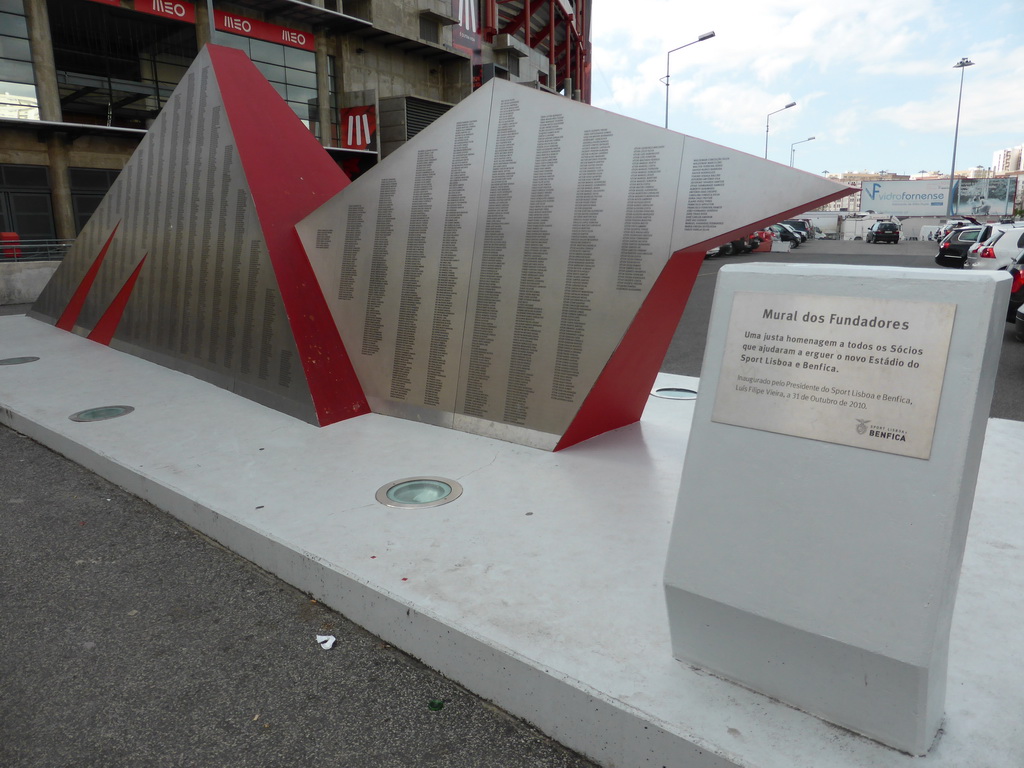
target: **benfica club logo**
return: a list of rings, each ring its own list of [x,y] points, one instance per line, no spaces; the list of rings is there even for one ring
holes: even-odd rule
[[[376,126],[375,107],[370,105],[345,108],[340,110],[342,136],[341,141],[342,147],[346,149],[365,150],[375,148],[375,138]]]
[[[479,66],[481,62],[481,46],[479,28],[478,0],[451,0],[452,16],[459,19],[459,24],[452,28],[452,42],[453,46],[471,55],[474,66]],[[473,87],[479,87],[478,83]]]

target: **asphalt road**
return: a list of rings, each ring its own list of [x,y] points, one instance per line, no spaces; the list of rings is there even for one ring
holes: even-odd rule
[[[159,510],[18,433],[0,425],[0,521],[4,527],[0,563],[0,765],[4,768],[485,768],[597,768],[593,764],[415,660],[273,576],[219,546]],[[316,635],[335,635],[337,642],[329,651],[317,645]],[[26,306],[0,307],[0,314],[24,314]]]
[[[6,768],[482,768],[596,768],[588,762],[271,575],[208,540],[152,506],[6,427],[0,427],[0,516],[4,530],[0,574],[0,764]],[[316,635],[334,635],[338,641],[329,651],[317,646]]]
[[[898,244],[868,244],[861,241],[842,241],[816,240],[804,244],[787,254],[756,252],[748,255],[706,259],[702,266],[678,328],[666,356],[662,370],[681,375],[700,376],[717,273],[722,266],[729,264],[759,262],[831,264],[853,264],[873,266],[894,266],[928,269],[944,269],[933,264],[937,248],[934,242],[904,241]],[[1021,386],[1024,381],[1024,344],[1015,339],[1013,324],[1007,323],[1004,332],[1000,362],[990,415],[999,418],[1024,421],[1024,399],[1021,395]]]

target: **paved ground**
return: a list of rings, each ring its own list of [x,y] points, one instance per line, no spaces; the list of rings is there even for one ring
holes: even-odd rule
[[[581,768],[593,765],[457,686],[270,575],[195,533],[169,516],[11,430],[0,428],[0,517],[5,529],[0,563],[0,765],[5,768],[159,766],[382,768],[403,766]],[[747,256],[706,262],[664,367],[672,372],[698,376],[715,274],[722,264],[765,257]],[[928,266],[927,245],[907,242],[896,247],[825,243],[787,255],[784,260],[877,263],[880,257],[905,266]],[[993,415],[1021,419],[998,405],[1001,398],[1015,407],[1024,345],[1016,346],[1008,329]],[[328,652],[316,646],[316,634],[335,634],[338,643]],[[25,313],[27,305],[0,307],[0,314]],[[429,703],[441,700],[444,708],[432,710]]]
[[[194,532],[167,515],[17,433],[0,426],[0,519],[4,525],[0,572],[0,767],[9,768],[195,766],[199,767],[378,768],[480,767],[583,768],[593,765],[439,675],[287,585]],[[337,636],[336,646],[326,651],[315,644],[318,633]]]

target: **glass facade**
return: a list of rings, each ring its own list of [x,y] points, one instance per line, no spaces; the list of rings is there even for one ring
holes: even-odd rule
[[[0,117],[7,118],[39,120],[39,113],[27,24],[22,0],[0,0]]]
[[[156,116],[198,52],[194,25],[135,13],[124,9],[78,0],[48,0],[48,7],[55,64],[64,121],[143,129]]]
[[[23,240],[53,239],[55,233],[50,191],[50,181],[48,169],[41,165],[0,165],[0,231],[17,233]]]
[[[216,43],[245,51],[254,64],[307,127],[319,136],[317,113],[316,61],[314,52],[226,33],[218,33]]]

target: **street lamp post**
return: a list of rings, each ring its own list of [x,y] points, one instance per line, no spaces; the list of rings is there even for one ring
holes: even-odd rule
[[[816,137],[812,136],[804,140],[798,141],[791,144],[790,166],[793,167],[795,160],[795,147],[797,144],[804,143],[815,140]]]
[[[666,58],[666,76],[660,80],[666,85],[665,122],[665,128],[668,128],[669,122],[669,97],[670,75],[670,57],[672,53],[708,39],[715,37],[716,33],[714,31],[710,31],[699,36],[697,40],[691,42],[668,51]]]
[[[766,128],[765,151],[765,160],[768,156],[768,146],[769,124],[771,116],[792,107],[796,105],[796,102],[791,102],[783,107],[768,114],[766,118]]]
[[[954,203],[953,194],[955,175],[956,154],[957,148],[959,123],[961,108],[964,74],[965,68],[975,64],[965,57],[953,66],[961,69],[961,76],[956,117],[951,170],[947,198],[947,215],[952,216],[954,212]]]

